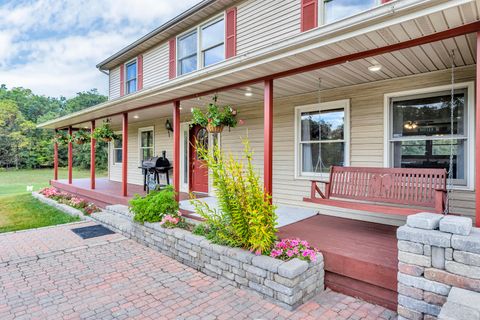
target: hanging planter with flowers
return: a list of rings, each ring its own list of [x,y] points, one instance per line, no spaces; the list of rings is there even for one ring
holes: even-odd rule
[[[70,135],[64,131],[59,131],[57,132],[56,132],[53,139],[54,141],[55,142],[59,144],[68,144],[69,141],[70,143]]]
[[[211,99],[214,101],[208,104],[206,112],[204,112],[198,108],[192,108],[192,125],[199,125],[206,128],[208,132],[213,133],[218,133],[222,132],[224,127],[234,128],[237,124],[236,116],[238,112],[230,106],[225,106],[221,107],[217,105],[217,97],[216,95]]]
[[[72,140],[74,142],[79,145],[81,145],[85,143],[89,140],[90,140],[90,135],[84,130],[78,130],[77,132],[73,133]]]
[[[114,131],[111,128],[109,120],[107,120],[103,122],[101,126],[97,127],[93,132],[93,138],[97,140],[101,140],[107,142],[109,142],[113,140],[118,138]]]

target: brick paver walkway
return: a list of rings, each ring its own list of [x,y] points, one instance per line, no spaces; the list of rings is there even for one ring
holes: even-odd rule
[[[0,320],[13,319],[388,319],[395,318],[395,314],[383,308],[328,290],[292,312],[283,309],[249,291],[235,288],[223,281],[209,277],[153,250],[117,234],[84,240],[71,232],[71,228],[85,226],[93,223],[79,223],[61,226],[0,235],[0,303]]]

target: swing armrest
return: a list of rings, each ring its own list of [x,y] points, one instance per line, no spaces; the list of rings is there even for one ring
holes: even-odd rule
[[[435,189],[435,212],[438,213],[444,213],[445,209],[445,205],[446,199],[447,190],[443,188],[438,188],[440,189]]]

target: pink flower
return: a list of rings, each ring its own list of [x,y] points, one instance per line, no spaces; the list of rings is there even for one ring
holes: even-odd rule
[[[288,257],[292,257],[294,254],[295,253],[291,250],[288,250],[286,254],[287,254]]]
[[[307,241],[303,240],[299,243],[302,243],[300,244],[306,247],[309,247],[309,243]]]

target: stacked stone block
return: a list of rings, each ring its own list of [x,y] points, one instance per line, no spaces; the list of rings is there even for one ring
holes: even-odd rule
[[[133,221],[132,216],[118,208],[111,208],[111,211],[107,210],[93,215],[93,218],[110,228],[122,234],[156,250],[210,276],[223,279],[236,287],[245,288],[255,291],[264,297],[290,310],[295,308],[310,299],[317,293],[324,290],[324,263],[322,254],[317,254],[317,261],[308,263],[302,260],[294,259],[286,262],[266,256],[257,256],[248,251],[238,248],[232,248],[211,243],[203,237],[195,235],[188,231],[181,229],[165,229],[157,223],[150,223],[140,224]]]
[[[407,217],[407,224],[397,229],[398,249],[398,310],[399,319],[437,319],[452,287],[457,287],[480,292],[480,230],[472,227],[472,220],[466,217],[454,216],[446,216],[430,213],[421,213]]]

